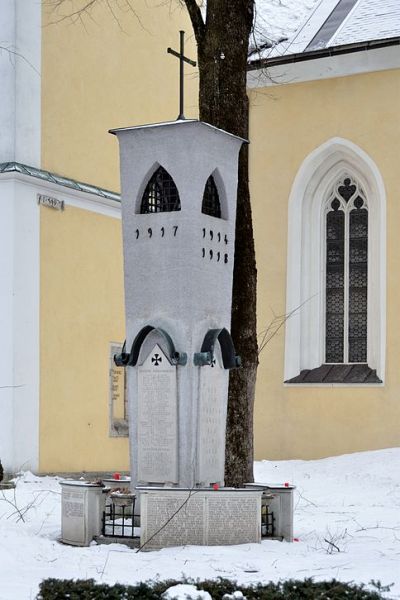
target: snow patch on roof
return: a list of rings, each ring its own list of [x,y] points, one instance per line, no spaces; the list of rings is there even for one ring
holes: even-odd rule
[[[257,49],[274,48],[281,45],[287,46],[293,39],[296,34],[315,8],[317,6],[321,4],[321,0],[256,0],[255,12],[254,31],[250,40],[250,45],[251,49]]]
[[[400,35],[400,0],[365,0],[359,0],[327,45],[329,47],[342,45],[357,42],[363,42],[373,40],[393,38]]]
[[[319,31],[337,6],[341,4],[342,0],[256,0],[256,8],[254,32],[250,42],[250,60],[255,60],[293,54],[303,52],[312,42]],[[331,47],[383,39],[387,39],[400,36],[400,0],[357,0],[354,6],[337,26],[330,39],[324,40],[321,47]]]

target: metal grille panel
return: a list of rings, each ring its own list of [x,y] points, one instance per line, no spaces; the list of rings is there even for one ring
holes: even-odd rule
[[[367,362],[367,294],[368,264],[368,211],[364,208],[359,207],[361,198],[357,198],[354,209],[350,213],[349,236],[349,304],[349,362]]]
[[[154,213],[177,211],[181,210],[180,197],[176,186],[172,178],[166,170],[160,166],[151,177],[147,185],[142,198],[140,212],[141,214]]]
[[[326,222],[326,322],[325,342],[326,362],[343,362],[343,349],[344,299],[344,239],[345,215],[343,211],[339,210],[340,202],[335,198],[330,205],[333,210],[327,213]]]
[[[217,187],[214,180],[213,176],[210,176],[207,180],[203,196],[202,207],[202,213],[218,218],[221,218],[221,209],[219,196]]]

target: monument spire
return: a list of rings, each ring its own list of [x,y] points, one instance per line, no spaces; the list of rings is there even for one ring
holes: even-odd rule
[[[196,62],[188,58],[184,54],[184,36],[185,32],[181,30],[180,33],[180,53],[170,48],[167,49],[167,53],[171,54],[178,58],[180,62],[180,82],[179,105],[179,114],[177,120],[185,120],[184,113],[184,62],[185,62],[196,68]]]

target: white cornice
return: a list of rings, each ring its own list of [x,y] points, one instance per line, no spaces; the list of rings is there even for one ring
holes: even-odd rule
[[[45,190],[47,194],[54,195],[59,199],[63,201],[66,207],[71,206],[115,218],[121,219],[121,206],[119,201],[106,198],[96,195],[66,187],[59,184],[40,179],[15,171],[10,172],[0,173],[0,183],[3,181],[18,181],[35,188],[37,192]]]
[[[371,48],[345,54],[334,54],[313,59],[287,63],[255,70],[249,71],[247,78],[248,87],[252,89],[300,83],[310,81],[340,77],[400,68],[400,54],[398,45],[377,48]]]

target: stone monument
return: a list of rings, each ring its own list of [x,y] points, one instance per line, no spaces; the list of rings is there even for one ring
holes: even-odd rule
[[[131,477],[133,487],[140,490],[142,537],[145,541],[152,537],[152,547],[183,543],[236,543],[260,540],[261,491],[257,490],[228,491],[224,487],[225,436],[229,370],[240,366],[230,334],[232,286],[235,232],[238,154],[244,140],[203,122],[192,120],[178,121],[112,130],[118,137],[120,148],[122,217],[125,283],[126,343],[123,353],[116,357],[116,362],[126,367],[130,424]],[[240,512],[243,532],[233,537],[217,535],[212,522],[221,511],[228,520],[231,509],[237,522]],[[158,538],[154,538],[162,514],[166,520],[189,495],[193,496],[189,505]],[[196,531],[192,536],[181,519],[191,511],[198,515]]]
[[[224,483],[225,429],[229,370],[239,366],[230,334],[231,305],[236,207],[238,154],[243,140],[200,121],[182,120],[154,125],[113,130],[120,143],[122,218],[125,280],[126,347],[119,359],[126,366],[130,424],[132,473],[132,485],[167,485],[189,488]]]

